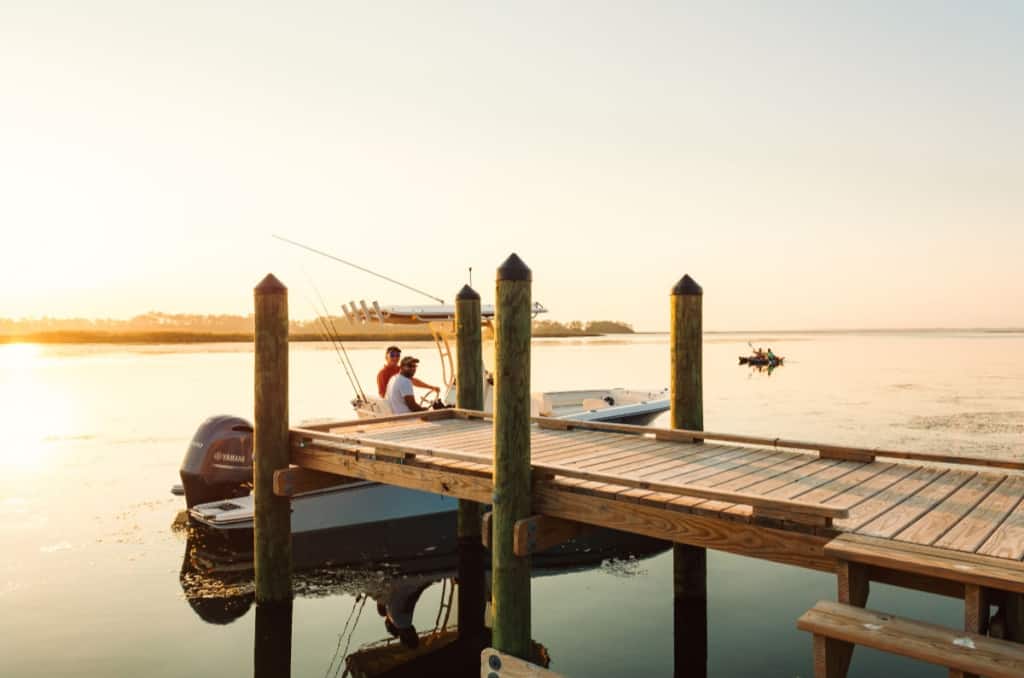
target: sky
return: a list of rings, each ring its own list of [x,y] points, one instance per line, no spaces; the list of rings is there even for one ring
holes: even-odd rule
[[[1024,5],[1018,2],[771,3],[447,2],[63,2],[0,2],[0,317],[128,317],[151,310],[173,313],[250,313],[253,287],[270,271],[289,287],[292,317],[310,318],[323,300],[331,308],[359,298],[386,304],[430,303],[426,298],[271,238],[279,233],[450,300],[470,276],[486,303],[493,299],[495,267],[515,251],[533,270],[533,296],[557,319],[619,319],[649,331],[668,328],[670,289],[686,273],[702,284],[705,330],[945,327],[1024,327]]]

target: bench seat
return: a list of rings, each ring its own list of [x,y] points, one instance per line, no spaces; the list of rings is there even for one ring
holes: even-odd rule
[[[1019,678],[1024,675],[1024,645],[971,633],[961,632],[935,625],[906,619],[840,603],[821,601],[799,618],[797,628],[814,634],[814,661],[816,678],[837,678],[845,674],[845,667],[840,668],[835,659],[842,645],[854,644],[869,647],[967,673],[1000,678]]]

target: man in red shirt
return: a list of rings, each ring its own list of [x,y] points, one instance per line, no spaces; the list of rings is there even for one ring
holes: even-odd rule
[[[382,369],[378,372],[377,379],[378,393],[381,398],[385,398],[388,383],[392,377],[400,372],[400,366],[401,350],[396,346],[392,345],[387,347],[385,352],[386,358],[386,362]],[[426,388],[439,393],[440,391],[439,387],[433,386],[413,377],[412,381],[414,385],[422,388]]]

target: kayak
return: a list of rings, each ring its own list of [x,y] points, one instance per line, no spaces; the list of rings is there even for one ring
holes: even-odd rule
[[[756,366],[777,366],[783,364],[785,358],[777,355],[773,360],[766,357],[748,356],[739,356],[739,364],[742,365],[746,364]]]

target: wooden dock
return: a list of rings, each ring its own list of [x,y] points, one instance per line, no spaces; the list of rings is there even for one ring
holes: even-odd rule
[[[855,645],[865,645],[947,666],[953,675],[1024,676],[1024,466],[1024,461],[853,447],[702,431],[702,288],[685,275],[671,291],[671,429],[529,417],[531,271],[513,254],[497,269],[494,417],[474,409],[448,409],[295,428],[288,428],[286,289],[270,275],[256,290],[256,405],[255,562],[258,605],[290,606],[290,542],[287,498],[357,478],[459,498],[459,545],[487,543],[491,552],[493,624],[490,647],[481,656],[481,675],[540,675],[545,670],[531,664],[529,555],[568,540],[595,525],[673,542],[673,587],[676,672],[698,676],[706,674],[706,549],[713,549],[836,574],[837,601],[822,601],[799,619],[799,627],[813,634],[815,673],[819,678],[845,677]],[[872,580],[963,599],[963,630],[952,630],[865,609]],[[460,404],[482,404],[476,293],[464,287],[457,310]],[[482,601],[460,606],[460,628],[482,625]],[[481,563],[468,557],[459,576],[468,580]],[[999,633],[992,628],[991,606],[998,605]],[[481,635],[470,628],[466,640],[472,646]],[[493,509],[476,520],[485,505]]]
[[[986,632],[989,605],[1001,602],[1006,592],[1024,594],[1024,464],[1012,461],[854,448],[692,431],[535,418],[531,427],[533,517],[516,528],[516,555],[527,555],[578,533],[584,525],[595,525],[837,574],[838,601],[864,607],[871,580],[965,599],[965,631]],[[428,491],[486,504],[492,501],[493,418],[476,411],[444,410],[371,420],[334,423],[290,430],[291,469],[277,472],[276,491],[285,494],[338,482],[338,475]]]
[[[995,460],[867,450],[686,431],[536,418],[531,429],[533,510],[538,515],[622,530],[825,571],[834,571],[836,562],[824,549],[831,540],[844,534],[864,536],[864,543],[897,543],[934,548],[954,559],[969,555],[1021,571],[1020,591],[1024,592],[1024,478],[1024,464]],[[493,429],[490,415],[465,410],[444,410],[372,420],[326,424],[291,431],[291,461],[300,468],[420,489],[488,504],[493,491],[491,462]],[[278,471],[280,478],[293,478],[298,470]],[[1013,468],[978,468],[981,464]]]

